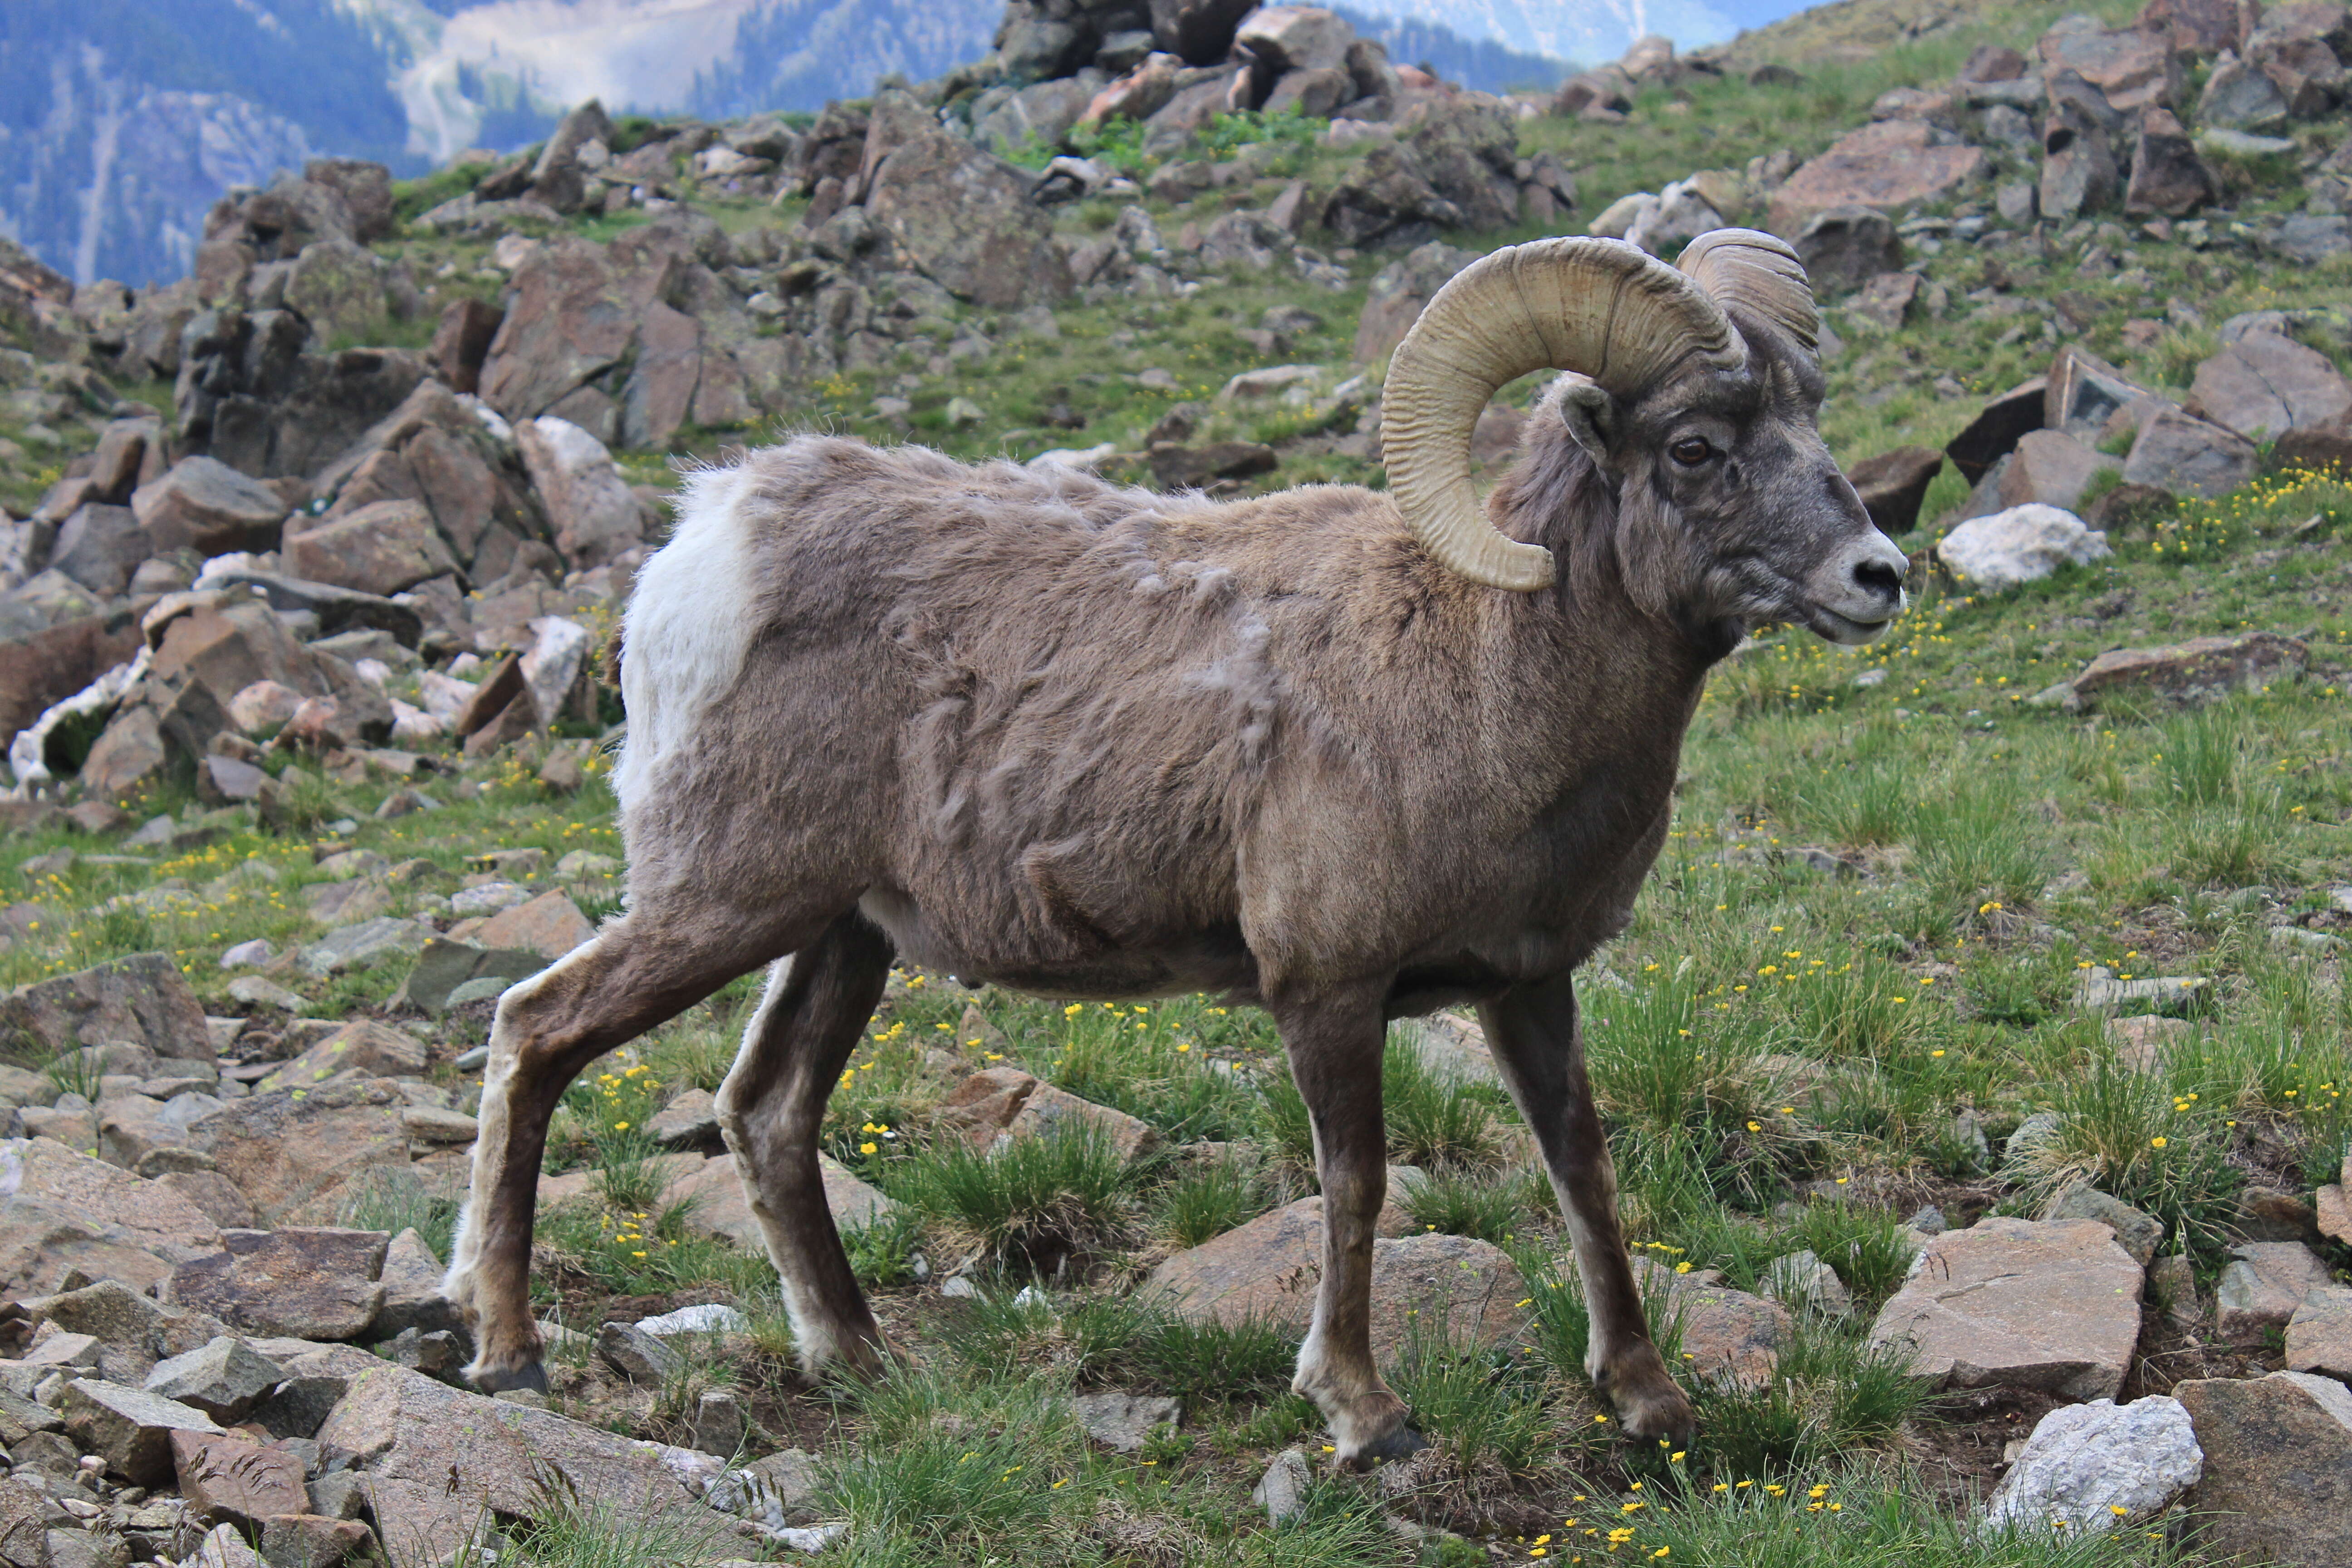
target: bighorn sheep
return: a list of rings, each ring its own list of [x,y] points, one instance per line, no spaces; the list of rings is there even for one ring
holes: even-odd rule
[[[1272,1014],[1310,1115],[1325,1205],[1324,1267],[1295,1383],[1328,1416],[1339,1463],[1361,1467],[1417,1444],[1369,1348],[1369,1283],[1385,1171],[1380,1062],[1387,1020],[1470,1000],[1549,1167],[1591,1309],[1590,1369],[1635,1436],[1687,1431],[1693,1413],[1647,1336],[1616,1215],[1613,1172],[1583,1067],[1571,970],[1621,928],[1666,832],[1681,742],[1707,672],[1757,622],[1796,622],[1837,643],[1870,641],[1902,607],[1906,556],[1875,530],[1818,436],[1817,313],[1793,252],[1766,234],[1722,229],[1696,240],[1675,268],[1614,240],[1548,239],[1492,253],[1442,289],[1394,356],[1382,406],[1390,493],[1322,485],[1230,503],[1119,489],[1076,471],[960,464],[932,451],[808,435],[692,477],[675,538],[645,565],[625,622],[625,752],[614,776],[628,859],[628,907],[585,945],[502,998],[491,1038],[469,1205],[445,1289],[476,1323],[478,1386],[545,1387],[527,1290],[535,1185],[551,1110],[584,1065],[763,963],[772,967],[718,1108],[807,1362],[873,1365],[884,1347],[830,1219],[816,1162],[823,1109],[895,960],[1063,999],[1220,991]],[[1465,455],[1471,426],[1497,386],[1539,367],[1564,369],[1482,518]]]

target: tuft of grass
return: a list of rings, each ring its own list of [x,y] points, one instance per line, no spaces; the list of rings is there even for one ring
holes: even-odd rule
[[[1131,1235],[1135,1224],[1137,1174],[1099,1130],[1064,1124],[1043,1135],[1016,1140],[1000,1152],[978,1153],[954,1139],[940,1139],[887,1173],[889,1193],[927,1215],[952,1242],[1001,1265],[1048,1271],[1075,1256],[1122,1242]]]
[[[1157,1230],[1179,1249],[1194,1247],[1234,1228],[1273,1207],[1265,1184],[1255,1166],[1229,1158],[1194,1165],[1156,1191],[1152,1204]]]
[[[1932,1384],[1911,1373],[1909,1347],[1893,1344],[1869,1345],[1862,1327],[1833,1328],[1801,1315],[1790,1343],[1780,1352],[1773,1375],[1748,1386],[1701,1390],[1701,1452],[1719,1476],[1761,1479],[1793,1475],[1887,1444],[1932,1396]]]
[[[451,1255],[461,1201],[452,1194],[432,1190],[408,1168],[373,1167],[361,1173],[342,1187],[337,1212],[337,1224],[351,1228],[383,1231],[394,1236],[413,1227],[437,1259],[446,1263]]]
[[[2218,1266],[2244,1173],[2230,1161],[2225,1129],[2202,1110],[2202,1101],[2169,1092],[2162,1079],[2103,1058],[2059,1083],[2050,1103],[2061,1118],[2053,1138],[2029,1154],[2023,1175],[2036,1202],[2077,1178],[2153,1216],[2200,1259]]]
[[[1474,1237],[1497,1245],[1508,1245],[1522,1234],[1529,1234],[1550,1222],[1552,1194],[1547,1180],[1538,1173],[1521,1170],[1492,1177],[1474,1174],[1442,1173],[1407,1184],[1394,1197],[1416,1224],[1427,1231]]]
[[[1503,1349],[1457,1342],[1441,1326],[1430,1327],[1417,1321],[1410,1328],[1389,1376],[1392,1388],[1406,1401],[1420,1429],[1444,1445],[1461,1479],[1475,1490],[1485,1490],[1486,1471],[1500,1471],[1500,1478],[1530,1478],[1558,1462],[1557,1423],[1545,1400],[1541,1363],[1516,1358]]]

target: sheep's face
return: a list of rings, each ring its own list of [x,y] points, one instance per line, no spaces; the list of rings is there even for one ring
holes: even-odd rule
[[[1906,555],[1876,529],[1821,439],[1815,421],[1825,386],[1817,363],[1770,330],[1741,322],[1751,351],[1740,372],[1689,372],[1635,399],[1612,399],[1580,377],[1559,394],[1557,405],[1573,434],[1613,480],[1619,506],[1614,542],[1627,588],[1639,605],[1721,639],[1765,622],[1800,623],[1833,643],[1864,644],[1877,638],[1905,605]]]

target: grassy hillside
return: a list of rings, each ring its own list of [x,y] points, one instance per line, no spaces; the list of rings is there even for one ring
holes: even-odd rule
[[[823,1560],[841,1563],[1453,1564],[1516,1562],[2012,1568],[2207,1563],[2189,1518],[2086,1541],[1972,1534],[1966,1515],[2053,1399],[2026,1390],[1936,1393],[1865,1340],[1930,1224],[2031,1215],[2078,1178],[2151,1215],[2207,1298],[2250,1214],[2336,1180],[2352,1141],[2352,483],[2275,466],[2242,491],[2113,532],[2114,557],[2003,595],[1972,591],[1935,565],[1933,525],[1911,533],[1913,605],[1885,643],[1857,651],[1768,627],[1714,674],[1683,760],[1674,834],[1625,932],[1582,981],[1589,1043],[1633,1245],[1659,1265],[1753,1290],[1775,1258],[1810,1249],[1853,1298],[1849,1317],[1805,1317],[1771,1380],[1741,1388],[1692,1380],[1701,1430],[1687,1448],[1628,1447],[1581,1366],[1588,1326],[1559,1221],[1507,1095],[1440,1076],[1401,1026],[1383,1066],[1392,1160],[1425,1173],[1394,1195],[1417,1227],[1494,1242],[1517,1261],[1531,1326],[1523,1342],[1479,1348],[1416,1331],[1390,1372],[1435,1448],[1406,1468],[1313,1481],[1296,1517],[1272,1529],[1249,1490],[1280,1450],[1325,1443],[1314,1408],[1287,1391],[1296,1336],[1261,1325],[1202,1329],[1129,1293],[1152,1264],[1315,1190],[1307,1119],[1264,1018],[1201,996],[1126,1006],[1030,1000],[902,970],[831,1102],[826,1152],[903,1206],[848,1238],[853,1259],[903,1358],[877,1384],[809,1384],[792,1370],[790,1330],[766,1259],[708,1235],[669,1197],[647,1123],[677,1096],[721,1082],[757,990],[749,977],[583,1077],[559,1111],[546,1169],[586,1181],[541,1214],[533,1284],[546,1316],[576,1326],[726,1299],[753,1320],[655,1392],[616,1395],[582,1342],[555,1355],[557,1406],[645,1436],[681,1440],[702,1393],[730,1388],[750,1405],[753,1454],[797,1444],[822,1462],[812,1516],[851,1524]],[[959,308],[927,354],[813,383],[790,421],[981,458],[1110,443],[1130,455],[1181,405],[1194,434],[1277,445],[1283,466],[1258,488],[1381,479],[1351,404],[1264,408],[1213,401],[1234,374],[1274,363],[1345,363],[1379,256],[1333,252],[1339,288],[1276,270],[1218,280],[1188,298],[1116,297],[1034,319]],[[576,793],[549,787],[529,747],[482,762],[437,755],[434,810],[377,815],[411,781],[303,782],[276,826],[166,793],[138,803],[138,818],[171,812],[185,842],[144,848],[54,832],[0,842],[2,987],[158,948],[174,954],[212,1014],[289,1021],[232,994],[221,954],[257,938],[290,952],[319,934],[305,897],[330,853],[361,848],[444,889],[509,849],[606,857],[621,852],[600,759]],[[2291,271],[2242,249],[2194,247],[2114,218],[2053,234],[2045,251],[1918,247],[1948,308],[1890,332],[1837,306],[1823,433],[1846,464],[1901,444],[1937,445],[2072,341],[2176,397],[2238,310],[2352,303],[2352,263]],[[1742,38],[1725,58],[1797,66],[1801,85],[1750,88],[1741,75],[1643,92],[1622,125],[1528,119],[1520,144],[1575,167],[1582,223],[1622,195],[1785,150],[1805,157],[1863,121],[1886,89],[1944,80],[1979,42],[2023,46],[2073,6],[1843,0]],[[2114,700],[2082,713],[2032,700],[2105,651],[2252,629],[2302,638],[2309,673],[2198,710]],[[1150,1125],[1162,1151],[1131,1164],[1077,1133],[976,1153],[929,1122],[959,1065],[1009,1065]],[[1193,201],[1141,203],[1170,237],[1303,180],[1326,190],[1356,158],[1295,122],[1236,116],[1210,142],[1243,175]],[[551,1504],[500,1563],[714,1562],[757,1549],[584,1505]],[[453,1059],[484,1038],[486,1002],[431,1020],[395,1008],[403,963],[318,980],[279,966],[306,1018],[381,1013],[427,1030],[440,1083],[470,1105],[480,1083]],[[2120,1399],[2281,1367],[2280,1344],[2235,1345],[2153,1304]],[[1105,1389],[1180,1398],[1183,1418],[1126,1454],[1087,1443],[1071,1400]],[[345,1223],[422,1233],[446,1257],[457,1194],[419,1182],[354,1191]],[[381,250],[450,291],[499,292],[491,246],[409,234]],[[2162,1053],[2137,1061],[2087,986],[2164,977]],[[2294,159],[2222,165],[2231,224],[2300,207]],[[674,487],[678,465],[766,433],[688,429],[674,451],[619,454],[633,480]],[[796,222],[804,207],[709,192],[694,202],[736,233]],[[618,862],[575,859],[562,878],[592,918],[617,907]],[[1110,230],[1118,205],[1086,199],[1055,210],[1072,239]],[[1285,306],[1313,313],[1276,353],[1243,336]],[[476,170],[407,187],[405,216],[457,193]],[[2297,129],[2307,155],[2345,139],[2342,115]],[[1094,150],[1147,177],[1157,163],[1115,139]],[[1656,1332],[1679,1367],[1682,1330],[1658,1291]],[[1963,498],[1949,472],[1929,490],[1927,519]],[[644,220],[625,215],[572,226],[601,239]],[[422,342],[423,321],[376,338]]]

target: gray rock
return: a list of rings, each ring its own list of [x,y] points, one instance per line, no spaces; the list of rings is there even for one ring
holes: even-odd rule
[[[173,1472],[170,1434],[176,1430],[219,1436],[223,1429],[205,1412],[163,1396],[95,1379],[77,1379],[66,1384],[58,1405],[65,1416],[68,1432],[88,1451],[103,1458],[110,1472],[134,1485],[152,1487],[168,1482]]]
[[[2261,71],[2248,66],[2226,49],[2216,61],[2198,104],[2198,119],[2206,126],[2241,132],[2270,129],[2285,123],[2288,104],[2277,87]],[[2198,139],[2208,146],[2219,145],[2214,130],[2209,129]]]
[[[428,1332],[461,1329],[462,1316],[440,1293],[443,1266],[415,1230],[409,1227],[390,1240],[380,1276],[384,1299],[368,1332],[376,1338],[392,1338],[411,1328]]]
[[[2107,1224],[2115,1234],[2116,1242],[2143,1268],[2148,1266],[2165,1235],[2161,1222],[2080,1180],[2054,1194],[2040,1216],[2045,1220],[2089,1219]]]
[[[1938,1205],[1929,1205],[1922,1207],[1904,1222],[1906,1227],[1923,1236],[1934,1236],[1941,1234],[1950,1227],[1944,1212]]]
[[[274,1231],[225,1230],[225,1251],[175,1268],[163,1292],[170,1304],[194,1308],[256,1334],[285,1336],[322,1342],[355,1339],[368,1331],[381,1309],[385,1288],[379,1282],[389,1238],[383,1232],[320,1227],[285,1227]]]
[[[1756,1294],[1798,1311],[1810,1311],[1819,1316],[1843,1319],[1853,1312],[1851,1293],[1834,1271],[1809,1249],[1776,1258],[1760,1277]]]
[[[2126,484],[2151,486],[2172,493],[2210,499],[2236,489],[2253,478],[2257,463],[2256,448],[2242,436],[2175,409],[2163,408],[2143,425],[2125,463],[2123,478]]]
[[[633,1325],[620,1322],[607,1322],[596,1332],[595,1350],[607,1364],[633,1383],[656,1387],[684,1369],[685,1358],[659,1339]]]
[[[192,1406],[225,1425],[241,1422],[257,1410],[286,1378],[285,1369],[248,1347],[242,1340],[224,1334],[195,1350],[159,1363],[146,1379],[145,1391]]]
[[[1277,1454],[1251,1492],[1251,1501],[1265,1510],[1271,1523],[1278,1525],[1304,1511],[1306,1493],[1311,1481],[1311,1471],[1304,1449],[1291,1447]]]
[[[2071,1540],[2142,1522],[2169,1505],[2202,1477],[2203,1458],[2188,1412],[2177,1399],[2157,1394],[2120,1407],[2105,1398],[2053,1411],[2042,1419],[1986,1505],[1985,1529],[2046,1533],[2057,1530]]]
[[[392,957],[417,952],[436,935],[432,928],[409,919],[381,917],[328,931],[320,941],[302,949],[298,961],[307,973],[321,978],[370,965]]]
[[[2027,1116],[2003,1142],[2003,1164],[2011,1166],[2019,1165],[2053,1142],[2062,1123],[2059,1114],[2053,1111],[2042,1111]]]
[[[2309,1289],[2288,1323],[2285,1332],[2286,1366],[2289,1371],[2317,1373],[2352,1383],[2352,1288],[2325,1283]]]
[[[2281,224],[2272,243],[2284,258],[2309,266],[2352,251],[2352,221],[2340,215],[2317,215],[2305,213],[2289,216]]]
[[[2225,1342],[2242,1345],[2261,1344],[2272,1331],[2284,1330],[2310,1291],[2330,1282],[2326,1264],[2311,1248],[2299,1242],[2247,1243],[2233,1248],[2234,1260],[2225,1267],[2216,1285],[2217,1331]]]
[[[1140,1395],[1113,1392],[1076,1395],[1073,1409],[1089,1438],[1118,1452],[1135,1452],[1140,1449],[1155,1426],[1176,1424],[1181,1418],[1181,1403],[1172,1397]]]
[[[724,1146],[711,1091],[691,1088],[680,1094],[647,1122],[647,1130],[657,1143],[671,1150],[697,1150],[713,1154],[721,1152]]]
[[[706,1453],[730,1458],[741,1450],[749,1426],[748,1415],[740,1399],[731,1391],[707,1391],[700,1395],[693,1421],[694,1447]]]

